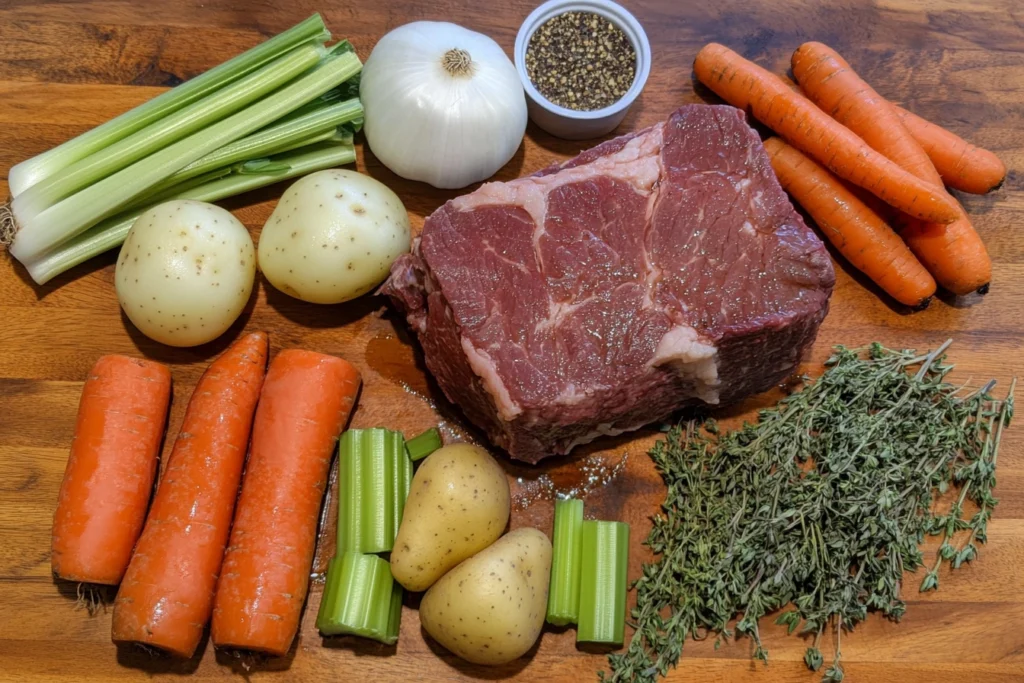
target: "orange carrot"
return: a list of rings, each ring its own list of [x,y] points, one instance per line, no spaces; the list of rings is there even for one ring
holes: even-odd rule
[[[801,46],[793,55],[792,62],[794,76],[812,100],[859,136],[873,148],[922,180],[941,187],[942,181],[927,155],[906,129],[890,104],[861,79],[836,52],[821,43],[809,42]],[[975,291],[986,291],[991,275],[991,262],[986,249],[959,203],[942,190],[957,209],[958,219],[947,225],[911,221],[901,234],[916,256],[932,274],[940,285],[956,294],[965,294]]]
[[[51,565],[54,575],[67,580],[114,585],[121,580],[142,527],[151,494],[170,398],[171,377],[168,368],[158,363],[115,355],[100,357],[92,368],[83,388],[76,421],[75,434],[60,491],[53,524]]]
[[[982,194],[1001,186],[1006,174],[1006,168],[1002,161],[991,151],[974,146],[953,133],[922,118],[894,104],[893,108],[906,128],[927,154],[947,186],[969,193]]]
[[[971,224],[963,209],[961,219],[946,226],[914,220],[909,221],[901,230],[900,235],[941,286],[958,296],[974,293],[985,294],[989,291],[992,272],[991,260],[983,242]]]
[[[910,173],[938,187],[942,187],[942,181],[924,150],[907,132],[887,100],[879,95],[873,88],[860,78],[840,55],[826,45],[816,42],[806,42],[794,52],[791,62],[794,76],[808,98],[836,120],[858,135],[870,146]]]
[[[336,440],[353,408],[360,384],[359,371],[341,358],[300,350],[285,350],[274,359],[267,374],[254,422],[251,452],[215,598],[211,638],[216,646],[252,650],[280,656],[288,651],[296,635],[314,553],[318,518]]]
[[[697,55],[694,65],[697,78],[730,104],[750,112],[757,118],[838,176],[871,192],[887,203],[912,216],[931,221],[948,223],[958,218],[956,203],[942,189],[915,177],[872,149],[856,135],[832,119],[804,97],[792,91],[782,79],[719,44],[712,43],[705,46]]]
[[[899,237],[881,218],[824,168],[778,138],[769,138],[764,144],[780,184],[811,216],[824,234],[849,262],[869,277],[896,300],[908,306],[925,308],[936,291],[935,281]]]
[[[112,639],[115,643],[132,642],[154,646],[186,658],[193,656],[211,612],[215,587],[228,537],[254,415],[266,368],[268,347],[267,334],[258,331],[240,339],[208,367],[194,390],[144,528],[116,598],[113,613]]]

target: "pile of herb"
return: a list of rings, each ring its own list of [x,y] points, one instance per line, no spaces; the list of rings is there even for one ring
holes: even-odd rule
[[[920,592],[938,588],[938,568],[946,561],[955,569],[975,558],[997,499],[992,497],[1000,438],[1013,413],[1013,385],[1004,401],[990,396],[994,381],[979,389],[948,384],[944,354],[949,342],[930,354],[891,350],[876,344],[862,350],[838,347],[822,376],[759,416],[759,422],[722,434],[713,421],[676,427],[650,453],[669,490],[647,542],[657,557],[636,581],[637,605],[630,620],[636,631],[625,653],[610,655],[610,672],[600,674],[605,681],[654,681],[678,663],[686,639],[716,635],[716,646],[734,633],[752,638],[755,658],[768,661],[760,640],[758,619],[780,609],[776,622],[810,638],[804,662],[814,671],[825,664],[818,643],[827,628],[835,631],[835,649],[823,679],[842,681],[841,635],[875,610],[897,621],[907,608],[901,593],[905,573],[925,566]],[[925,558],[919,546],[927,535],[941,535],[942,542],[935,558]]]

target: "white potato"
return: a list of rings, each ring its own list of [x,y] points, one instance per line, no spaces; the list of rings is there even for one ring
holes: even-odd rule
[[[174,200],[156,206],[141,214],[131,228],[121,249],[115,271],[115,284],[120,304],[132,323],[147,337],[172,346],[194,346],[211,341],[226,331],[242,312],[251,294],[255,275],[255,252],[252,240],[244,225],[228,211],[215,205],[191,200]]]
[[[386,186],[370,177],[353,171],[330,169],[304,176],[287,189],[265,225],[259,239],[258,254],[260,268],[274,287],[292,296],[313,303],[338,303],[355,298],[371,290],[387,277],[392,262],[409,248],[410,230],[408,216],[400,199]]]

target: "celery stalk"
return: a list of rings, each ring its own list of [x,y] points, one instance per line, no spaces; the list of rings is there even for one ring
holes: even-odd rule
[[[16,197],[29,187],[82,159],[198,100],[241,78],[304,43],[323,43],[331,38],[319,14],[315,14],[299,24],[232,59],[197,76],[127,112],[60,145],[18,164],[10,169],[8,180],[11,196]]]
[[[28,224],[20,223],[9,251],[17,259],[28,266],[48,251],[80,234],[99,221],[109,216],[154,185],[183,167],[222,146],[259,129],[350,78],[361,70],[361,63],[354,53],[348,52],[326,60],[318,67],[263,99],[103,179],[42,212]]]
[[[581,527],[583,523],[584,504],[582,500],[574,499],[559,499],[555,501],[554,518],[553,549],[546,621],[558,626],[562,626],[578,622],[580,605],[581,557],[582,546]]]
[[[345,551],[332,559],[329,564],[324,591],[317,616],[316,625],[320,632],[328,636],[346,634],[360,636],[388,644],[397,642],[401,613],[402,587],[392,579],[389,562],[378,556]]]
[[[72,240],[60,246],[28,266],[28,272],[36,283],[43,284],[77,265],[106,251],[120,246],[137,217],[154,204],[173,199],[192,199],[200,201],[217,201],[284,180],[320,170],[356,162],[356,154],[351,144],[322,146],[308,149],[301,149],[274,158],[288,164],[289,170],[283,173],[271,174],[232,174],[229,168],[227,176],[194,185],[190,182],[201,178],[191,179],[182,186],[178,186],[161,198],[157,198],[144,205],[103,221]]]
[[[414,462],[426,457],[443,446],[442,440],[439,430],[435,427],[427,430],[406,442],[406,449],[409,455],[410,460]]]
[[[621,522],[599,521],[583,521],[581,527],[581,565],[577,642],[586,642],[608,644],[619,646],[623,644],[626,606],[629,539],[629,526]]]
[[[402,434],[379,428],[346,431],[339,441],[339,510],[337,546],[338,552],[349,551],[367,553],[387,552],[392,549],[403,511],[411,479],[411,464],[405,451]]]
[[[320,143],[330,143],[336,146],[353,146],[354,134],[344,124],[333,129],[313,134],[294,142],[282,142],[280,147],[263,152],[263,156],[244,158],[219,167],[214,167],[210,170],[204,168],[198,173],[189,172],[180,177],[176,174],[153,186],[119,211],[119,215],[134,211],[137,207],[147,207],[159,202],[174,198],[187,189],[233,174],[276,175],[283,177],[290,169],[288,162],[280,156],[288,152],[320,146]],[[236,143],[231,144],[213,153],[217,155]],[[260,151],[254,147],[248,151],[255,154]],[[231,156],[241,156],[240,152]]]
[[[227,86],[208,97],[193,103],[81,160],[29,188],[12,201],[12,210],[20,222],[24,224],[61,200],[127,166],[241,109],[281,87],[317,64],[326,51],[320,45],[303,45],[258,70]]]
[[[330,138],[341,124],[361,118],[364,110],[358,99],[351,99],[314,110],[300,117],[275,124],[262,130],[228,144],[193,162],[172,175],[158,185],[161,189],[178,183],[182,181],[237,162],[278,153]]]
[[[341,125],[332,130],[324,131],[296,141],[288,143],[271,153],[277,154],[291,151],[320,143],[331,143],[337,145],[341,145],[354,146],[354,134],[352,130],[345,125]],[[241,164],[247,168],[244,172],[249,172],[248,165],[252,161],[246,161]]]
[[[355,77],[315,99],[301,106],[278,121],[283,122],[302,116],[336,102],[357,98],[359,94],[359,78]],[[361,129],[364,120],[360,119],[354,125],[355,133]]]

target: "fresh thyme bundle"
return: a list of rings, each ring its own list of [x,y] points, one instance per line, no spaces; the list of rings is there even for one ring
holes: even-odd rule
[[[927,567],[920,591],[938,588],[938,568],[946,561],[955,569],[975,558],[996,501],[992,495],[1000,437],[1013,414],[1013,385],[1002,402],[988,395],[995,382],[975,391],[943,381],[951,366],[943,364],[948,342],[930,355],[886,349],[877,343],[860,350],[838,347],[823,375],[760,416],[759,423],[721,434],[713,421],[676,427],[650,453],[667,485],[668,495],[647,542],[658,558],[643,568],[631,624],[637,629],[626,652],[610,656],[611,670],[602,681],[655,681],[678,662],[686,637],[727,639],[734,631],[752,638],[755,658],[768,661],[758,633],[758,618],[781,608],[776,622],[812,638],[804,660],[813,671],[824,665],[818,642],[827,628],[835,631],[835,651],[823,679],[842,681],[840,636],[875,610],[896,621],[906,609],[901,590],[904,572]],[[919,547],[928,534],[943,536],[935,560],[925,559]],[[951,488],[958,488],[947,513],[937,498]]]

